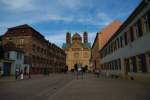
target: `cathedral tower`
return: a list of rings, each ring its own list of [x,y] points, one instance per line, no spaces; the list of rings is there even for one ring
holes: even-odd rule
[[[67,32],[66,35],[66,43],[67,47],[70,47],[71,45],[71,33]]]
[[[88,43],[88,34],[89,33],[85,32],[83,34],[83,41],[84,43]]]

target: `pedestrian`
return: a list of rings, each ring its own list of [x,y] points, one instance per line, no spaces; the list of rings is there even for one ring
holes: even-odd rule
[[[21,75],[20,79],[23,80],[24,78],[23,74],[23,70],[21,70]]]
[[[15,74],[15,78],[18,79],[19,71],[18,67],[17,69],[16,67]]]
[[[79,65],[77,72],[77,80],[80,74],[81,76],[82,71],[81,73],[82,70],[80,66]]]
[[[96,69],[96,74],[98,79],[100,75],[100,70],[98,69]]]

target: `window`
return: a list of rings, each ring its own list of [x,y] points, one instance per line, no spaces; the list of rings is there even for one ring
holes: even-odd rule
[[[121,70],[121,60],[119,58],[118,63],[118,69]]]
[[[22,54],[18,52],[17,53],[17,60],[22,59]]]
[[[138,37],[141,37],[143,35],[141,23],[141,20],[138,20],[137,25],[138,33]]]
[[[79,53],[77,52],[75,52],[74,55],[75,58],[79,58]]]
[[[132,43],[134,40],[134,38],[133,27],[130,27],[130,37]]]
[[[118,65],[118,60],[115,60],[116,64],[115,70],[118,70],[119,65],[118,67],[119,63]]]
[[[148,20],[149,30],[150,32],[150,9],[147,14],[148,18]]]
[[[138,63],[139,71],[142,72],[147,72],[146,63],[146,59],[144,54],[142,54],[138,56]]]
[[[111,52],[111,46],[109,44],[109,55]]]
[[[109,62],[107,63],[108,65],[108,69],[111,70],[111,67]]]
[[[135,38],[137,38],[139,33],[138,27],[136,23],[134,26],[134,28]]]
[[[114,43],[115,47],[114,47],[116,51],[117,47],[117,41],[115,39]]]
[[[124,60],[125,64],[124,62],[125,66],[125,73],[126,75],[129,71],[130,73],[130,68],[129,59],[126,59]]]
[[[137,72],[137,68],[136,61],[136,57],[134,56],[135,57],[131,57],[131,64],[132,70],[133,72]]]
[[[88,52],[84,52],[83,54],[84,58],[88,58]]]
[[[110,53],[114,52],[113,51],[112,47],[112,43],[110,43]]]
[[[20,45],[23,45],[24,43],[24,39],[20,39],[19,42]]]
[[[115,69],[115,65],[114,61],[110,62],[112,63],[112,69],[114,70]]]
[[[112,62],[108,63],[110,64],[110,69],[112,69]]]
[[[129,44],[127,42],[127,32],[125,32],[124,35],[125,45]]]
[[[128,45],[131,41],[130,34],[130,29],[126,32],[127,36],[127,43]]]
[[[148,15],[145,15],[143,18],[143,27],[144,25],[143,29],[144,27],[144,32],[149,32],[150,31],[149,26],[148,19]]]
[[[4,54],[6,55],[4,55],[6,59],[9,59],[10,55],[10,53],[8,52],[6,53]]]
[[[120,37],[120,46],[122,49],[123,45],[123,39],[121,35]]]
[[[117,47],[120,48],[120,45],[119,38],[117,38]]]
[[[112,44],[112,52],[115,51],[115,41],[113,41]]]

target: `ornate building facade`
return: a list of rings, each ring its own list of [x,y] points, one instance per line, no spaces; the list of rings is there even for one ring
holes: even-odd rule
[[[66,57],[66,63],[68,67],[69,70],[74,69],[74,67],[76,64],[79,65],[83,67],[87,66],[89,70],[90,68],[90,63],[91,51],[91,47],[89,42],[88,41],[88,33],[86,32],[83,33],[83,40],[82,42],[82,37],[77,33],[75,33],[71,38],[71,33],[67,32],[69,33],[66,33],[66,43],[64,43],[62,48],[65,50],[67,56]]]
[[[51,72],[59,72],[63,70],[66,64],[66,55],[64,51],[65,50],[63,50],[54,44],[50,43],[49,41],[45,39],[43,35],[28,25],[24,24],[26,25],[22,25],[15,27],[9,28],[5,34],[3,36],[2,40],[2,44],[4,45],[10,42],[14,43],[16,46],[16,48],[18,48],[22,49],[25,54],[24,59],[24,63],[29,65],[32,73],[34,74],[43,73],[44,70],[47,69]]]

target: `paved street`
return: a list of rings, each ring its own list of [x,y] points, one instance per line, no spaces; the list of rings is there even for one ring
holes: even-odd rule
[[[82,80],[82,77],[77,78],[70,74],[64,75],[66,74],[52,74],[54,75],[46,76],[40,76],[30,79],[32,80],[27,80],[9,81],[11,82],[4,81],[0,81],[0,100],[150,100],[150,84],[142,82],[134,81],[130,81],[118,79],[99,78],[97,78],[92,74],[90,74],[86,75]]]
[[[2,81],[0,81],[0,100],[46,100],[49,96],[53,94],[57,91],[63,87],[72,80],[72,79],[71,75],[59,74],[60,75],[54,74],[53,75],[47,76],[39,75],[36,77],[32,77],[32,79],[28,80],[20,80],[14,81],[16,80],[11,79],[11,81],[6,81],[8,80]]]

